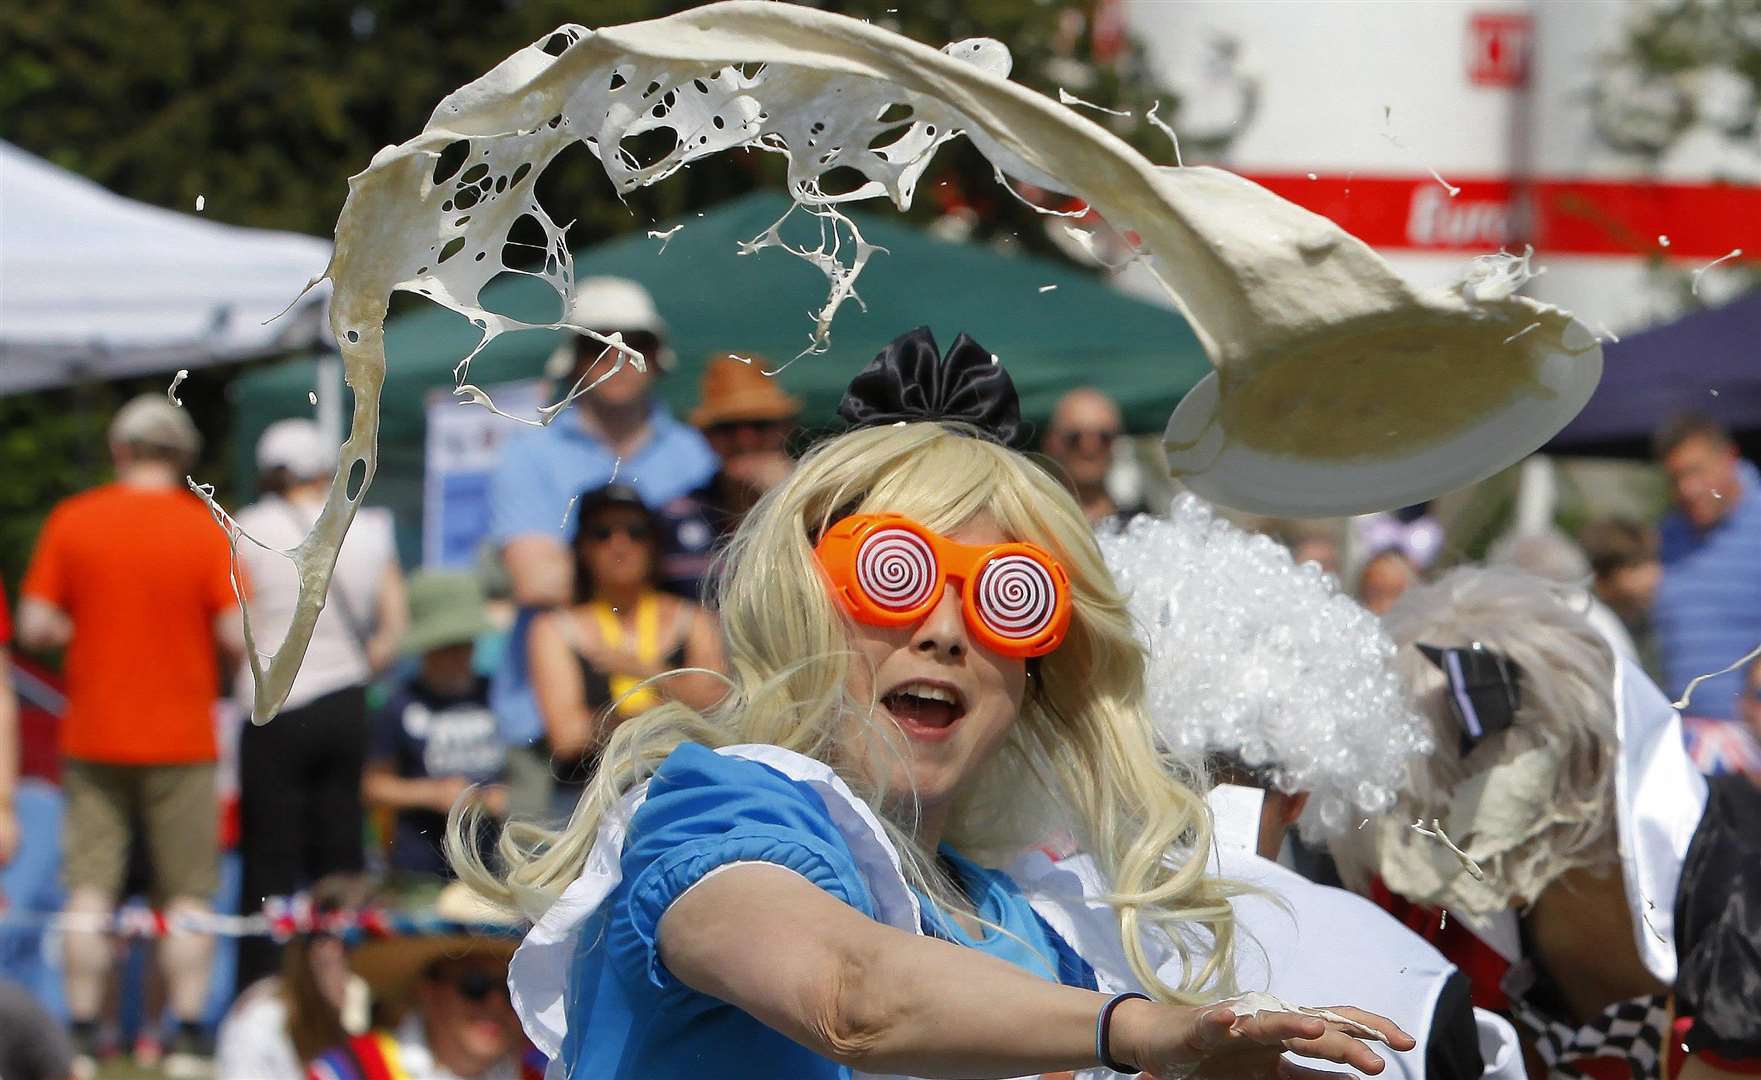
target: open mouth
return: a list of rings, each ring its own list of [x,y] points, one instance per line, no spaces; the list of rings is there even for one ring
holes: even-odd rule
[[[949,684],[924,680],[913,680],[899,685],[881,697],[879,701],[908,734],[920,737],[933,738],[945,736],[966,712],[966,705],[960,692]]]

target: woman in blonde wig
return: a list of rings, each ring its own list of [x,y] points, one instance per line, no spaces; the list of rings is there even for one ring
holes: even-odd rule
[[[1105,1067],[1168,1077],[1311,1075],[1279,1057],[1285,1049],[1378,1072],[1381,1060],[1334,1023],[1314,1016],[1202,1006],[1230,965],[1230,910],[1222,887],[1202,875],[1210,829],[1201,802],[1156,753],[1142,705],[1143,657],[1084,518],[1060,485],[1005,446],[1017,423],[1016,392],[994,357],[963,334],[944,359],[925,328],[896,339],[855,380],[838,411],[857,429],[820,446],[743,523],[727,557],[720,604],[732,676],[732,693],[707,714],[669,703],[619,727],[568,826],[554,833],[513,825],[500,842],[505,874],[491,874],[464,839],[473,823],[455,818],[448,848],[463,877],[491,899],[523,908],[536,921],[511,969],[510,985],[528,1031],[565,1077],[1011,1077]],[[1074,836],[1108,886],[1085,903],[1034,903],[1010,875],[991,869],[1056,834]],[[1357,1012],[1369,1032],[1403,1049],[1412,1042],[1387,1020]]]

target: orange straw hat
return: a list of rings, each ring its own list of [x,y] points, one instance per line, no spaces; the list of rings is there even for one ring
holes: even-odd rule
[[[764,373],[768,363],[763,357],[723,353],[711,357],[700,384],[700,404],[689,414],[689,423],[701,429],[733,421],[774,421],[791,419],[802,411],[801,401],[783,391],[773,377]]]
[[[429,968],[438,962],[486,955],[498,961],[510,960],[520,943],[524,928],[511,914],[480,899],[461,882],[452,881],[439,891],[430,905],[395,913],[406,920],[384,936],[371,936],[349,951],[350,968],[370,986],[374,1000],[395,1010],[407,1004],[412,990]]]

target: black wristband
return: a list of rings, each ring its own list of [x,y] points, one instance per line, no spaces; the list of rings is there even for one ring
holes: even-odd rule
[[[1102,1067],[1123,1074],[1136,1075],[1140,1070],[1120,1063],[1113,1057],[1110,1048],[1110,1020],[1117,1005],[1130,1000],[1152,1000],[1148,995],[1137,992],[1124,992],[1116,995],[1103,1005],[1096,1018],[1095,1053]]]

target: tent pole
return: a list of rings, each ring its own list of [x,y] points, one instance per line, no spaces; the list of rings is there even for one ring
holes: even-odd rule
[[[1512,532],[1517,535],[1534,535],[1543,533],[1553,527],[1558,500],[1558,482],[1553,460],[1546,455],[1538,453],[1532,455],[1521,463]]]

